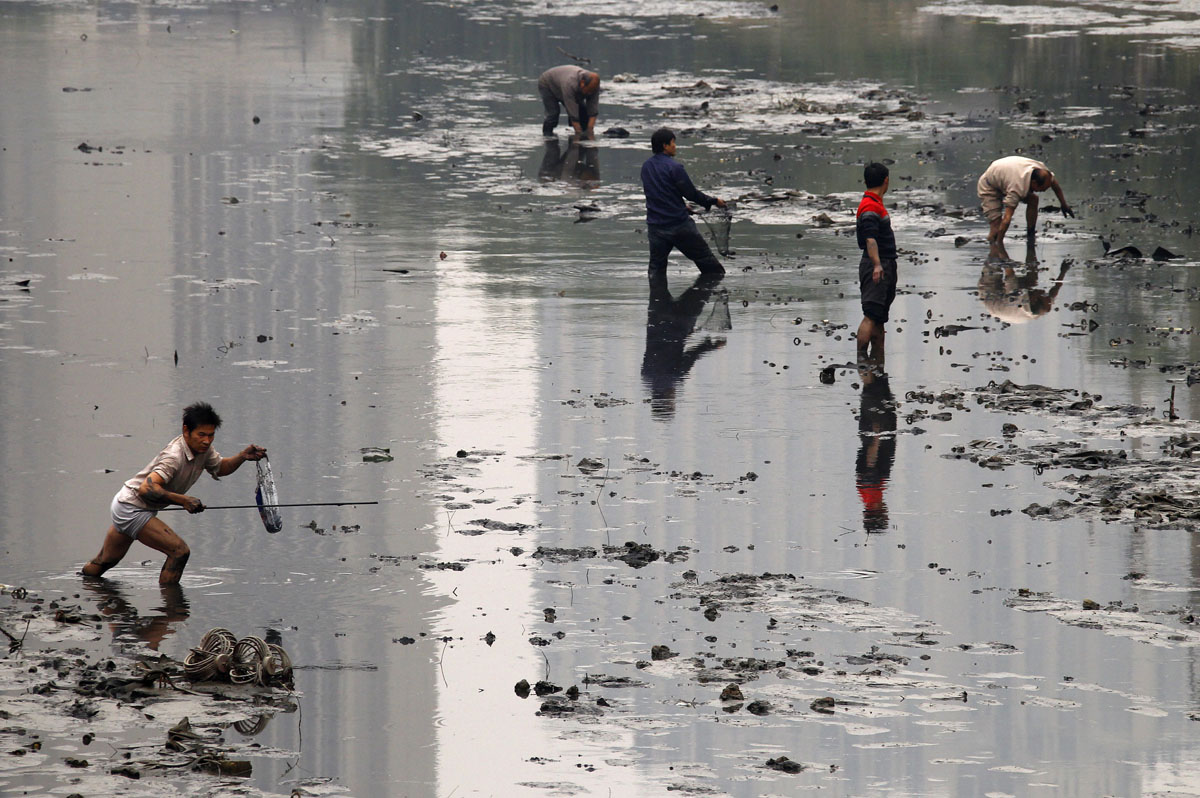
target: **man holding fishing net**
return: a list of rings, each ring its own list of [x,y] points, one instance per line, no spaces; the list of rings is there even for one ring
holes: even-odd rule
[[[641,169],[641,175],[646,205],[647,234],[649,242],[649,272],[650,276],[665,273],[670,252],[676,248],[696,264],[701,273],[708,275],[725,274],[725,269],[714,255],[698,229],[684,200],[689,200],[703,206],[708,211],[714,204],[725,209],[726,203],[721,199],[707,195],[696,188],[682,164],[675,160],[677,146],[675,134],[670,129],[663,127],[654,132],[651,137],[652,157],[645,161]]]
[[[205,508],[200,500],[186,493],[206,470],[215,479],[234,473],[245,461],[260,461],[267,455],[264,448],[251,444],[234,456],[222,458],[212,446],[221,419],[208,403],[198,402],[185,408],[182,415],[182,434],[173,440],[133,478],[127,481],[113,499],[111,506],[112,525],[108,529],[99,554],[81,569],[83,576],[98,577],[120,562],[136,539],[167,556],[159,577],[160,584],[178,584],[190,555],[189,546],[156,515],[170,505],[177,505],[191,513],[201,513]]]

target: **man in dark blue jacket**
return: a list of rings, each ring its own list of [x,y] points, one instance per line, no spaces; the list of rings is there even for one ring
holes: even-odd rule
[[[677,248],[705,274],[724,274],[724,268],[714,255],[692,219],[684,198],[710,209],[714,204],[725,208],[725,201],[702,193],[694,186],[683,165],[675,160],[676,144],[675,135],[669,128],[661,128],[652,135],[651,144],[654,155],[643,164],[641,174],[647,209],[647,230],[650,251],[649,270],[651,274],[664,272],[672,249]]]

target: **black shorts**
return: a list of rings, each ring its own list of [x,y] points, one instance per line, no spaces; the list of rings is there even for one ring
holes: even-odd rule
[[[874,266],[869,257],[864,254],[859,265],[859,278],[862,297],[862,307],[864,316],[879,324],[887,323],[890,306],[895,299],[898,276],[896,260],[881,259],[884,274],[882,279],[877,282],[873,280]]]

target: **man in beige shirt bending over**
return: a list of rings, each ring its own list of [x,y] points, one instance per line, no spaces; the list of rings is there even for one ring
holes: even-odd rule
[[[136,539],[167,556],[158,581],[164,585],[178,584],[190,555],[187,543],[156,515],[170,505],[177,505],[194,514],[206,509],[200,499],[185,494],[206,470],[214,479],[234,473],[245,461],[257,461],[266,456],[266,450],[253,444],[231,457],[223,457],[211,446],[221,419],[208,403],[198,402],[184,409],[182,417],[182,434],[175,438],[146,466],[134,477],[126,482],[110,504],[112,523],[107,532],[99,554],[81,569],[82,576],[98,577],[120,562]]]
[[[977,189],[983,213],[989,222],[988,243],[1002,243],[1009,227],[1018,203],[1025,202],[1027,206],[1026,218],[1029,237],[1035,236],[1039,204],[1037,193],[1052,188],[1059,201],[1064,216],[1074,217],[1074,213],[1066,201],[1061,188],[1054,174],[1041,162],[1022,156],[1008,156],[994,161],[978,180]]]
[[[600,87],[600,78],[598,74],[573,65],[564,65],[549,69],[539,76],[538,88],[544,107],[543,136],[552,136],[560,117],[560,105],[566,108],[569,123],[576,137],[594,139],[594,131],[598,110]]]

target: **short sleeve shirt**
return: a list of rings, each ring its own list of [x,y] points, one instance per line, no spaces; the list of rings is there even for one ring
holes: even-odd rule
[[[1049,169],[1042,162],[1022,156],[1008,156],[994,161],[978,180],[977,193],[980,199],[990,197],[1001,200],[1003,206],[1014,208],[1029,197],[1031,189],[1031,180],[1034,169],[1040,169],[1050,173]]]
[[[859,247],[865,251],[868,239],[876,239],[880,260],[895,260],[897,256],[897,248],[889,214],[879,195],[869,191],[864,194],[856,213],[856,234]]]
[[[121,502],[154,511],[163,510],[169,503],[148,502],[138,495],[138,489],[152,473],[160,473],[166,490],[175,493],[186,494],[199,479],[203,472],[208,471],[216,480],[221,459],[220,454],[211,446],[206,454],[201,457],[192,452],[181,434],[173,440],[146,466],[133,478],[124,483],[116,498]]]

